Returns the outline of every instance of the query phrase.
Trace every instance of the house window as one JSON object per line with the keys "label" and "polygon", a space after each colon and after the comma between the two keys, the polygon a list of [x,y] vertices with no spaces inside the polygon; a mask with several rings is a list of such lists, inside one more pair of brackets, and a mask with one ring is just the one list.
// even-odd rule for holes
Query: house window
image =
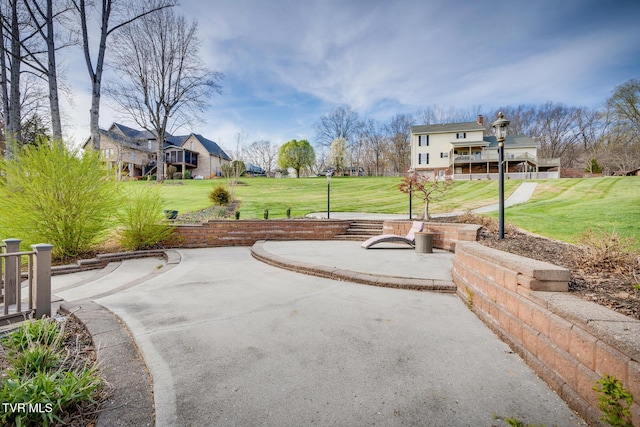
{"label": "house window", "polygon": [[429,164],[429,153],[419,153],[418,164]]}
{"label": "house window", "polygon": [[429,135],[418,135],[418,146],[429,146]]}
{"label": "house window", "polygon": [[466,132],[461,132],[456,134],[456,139],[466,139]]}
{"label": "house window", "polygon": [[153,141],[149,140],[147,142],[147,147],[150,151],[152,148],[152,142]]}
{"label": "house window", "polygon": [[440,158],[448,158],[448,154],[450,153],[445,152],[441,152],[440,154]]}
{"label": "house window", "polygon": [[194,141],[191,141],[190,144],[190,150],[194,151],[192,150],[194,150]]}

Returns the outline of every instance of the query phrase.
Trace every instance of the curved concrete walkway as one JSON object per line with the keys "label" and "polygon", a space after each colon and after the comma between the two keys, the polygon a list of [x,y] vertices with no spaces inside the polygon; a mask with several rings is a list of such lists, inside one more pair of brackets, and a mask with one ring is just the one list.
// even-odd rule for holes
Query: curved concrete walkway
{"label": "curved concrete walkway", "polygon": [[[253,260],[249,247],[179,250],[180,263],[133,286],[105,295],[98,292],[95,302],[121,318],[129,328],[152,376],[157,426],[198,425],[247,426],[252,425],[294,426],[305,425],[419,425],[423,426],[508,425],[494,418],[495,414],[537,424],[572,426],[586,425],[547,386],[454,295],[367,286],[294,273]],[[298,262],[332,259],[358,269],[398,275],[393,266],[381,263],[379,255],[410,257],[410,252],[399,250],[365,251],[359,247],[335,246],[335,254],[329,254],[332,245],[321,246],[314,242],[268,242],[265,249]],[[434,257],[411,263],[418,264],[419,273],[426,277],[440,258]],[[147,264],[140,263],[139,279],[151,273]],[[65,296],[73,298],[73,288],[65,287]],[[403,275],[417,274],[402,270]]]}

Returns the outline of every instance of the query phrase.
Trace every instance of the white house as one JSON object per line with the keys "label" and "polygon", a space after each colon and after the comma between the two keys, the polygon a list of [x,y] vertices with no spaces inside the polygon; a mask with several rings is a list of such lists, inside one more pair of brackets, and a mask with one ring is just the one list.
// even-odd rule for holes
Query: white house
{"label": "white house", "polygon": [[[498,179],[498,145],[495,136],[484,136],[485,130],[481,114],[476,122],[469,122],[415,126],[411,126],[411,167],[416,172],[432,178],[473,179]],[[560,159],[545,159],[537,157],[537,143],[528,136],[518,135],[516,136],[507,136],[504,143],[505,163],[505,172],[508,178],[518,179],[559,178]]]}

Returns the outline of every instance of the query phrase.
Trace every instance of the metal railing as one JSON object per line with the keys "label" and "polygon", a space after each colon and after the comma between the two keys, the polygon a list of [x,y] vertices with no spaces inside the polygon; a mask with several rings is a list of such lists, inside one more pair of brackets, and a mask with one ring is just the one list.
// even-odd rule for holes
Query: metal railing
{"label": "metal railing", "polygon": [[[559,172],[555,171],[556,172],[527,172],[505,173],[505,179],[523,180],[532,179],[555,179],[560,177]],[[499,180],[499,173],[478,173],[476,174],[454,174],[452,177],[453,180]]]}
{"label": "metal railing", "polygon": [[[31,317],[40,318],[46,316],[51,317],[51,253],[53,246],[48,244],[31,245],[32,251],[20,252],[20,239],[6,239],[0,246],[0,270],[2,298],[0,320],[0,324],[5,324],[26,319]],[[23,286],[25,287],[26,295],[23,294]],[[27,271],[22,271],[24,266]]]}

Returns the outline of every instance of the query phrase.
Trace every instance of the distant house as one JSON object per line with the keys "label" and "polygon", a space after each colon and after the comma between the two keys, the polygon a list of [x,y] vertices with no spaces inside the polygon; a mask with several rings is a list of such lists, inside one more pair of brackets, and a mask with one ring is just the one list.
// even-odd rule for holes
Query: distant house
{"label": "distant house", "polygon": [[[498,144],[495,136],[484,136],[485,129],[482,116],[478,116],[478,122],[469,122],[415,126],[411,126],[411,166],[413,170],[431,178],[474,179],[496,179],[498,175]],[[559,178],[560,159],[546,159],[538,157],[536,142],[528,136],[519,135],[515,136],[507,136],[504,144],[505,172],[508,178],[518,179]]]}
{"label": "distant house", "polygon": [[[108,130],[100,130],[101,157],[110,169],[114,169],[119,176],[140,177],[157,174],[157,158],[158,140],[154,135],[147,131],[136,130],[114,122]],[[198,176],[209,178],[221,175],[223,166],[230,163],[231,159],[215,142],[205,138],[201,135],[192,133],[184,136],[174,136],[166,133],[163,143],[164,158],[161,169],[166,176],[166,168],[171,165],[175,166],[177,171],[182,173],[189,171],[192,177]],[[91,149],[90,138],[84,144],[83,149]]]}

